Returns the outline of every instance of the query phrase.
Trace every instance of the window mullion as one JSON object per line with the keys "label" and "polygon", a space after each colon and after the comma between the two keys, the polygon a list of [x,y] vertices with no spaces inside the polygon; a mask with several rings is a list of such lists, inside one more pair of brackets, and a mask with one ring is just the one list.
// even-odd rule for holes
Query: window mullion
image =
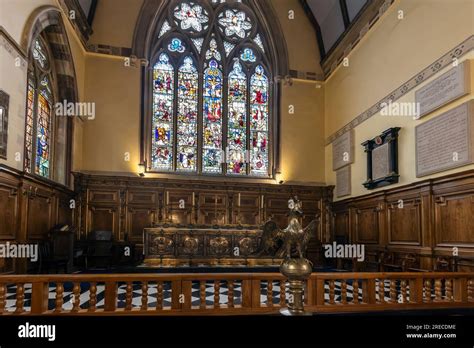
{"label": "window mullion", "polygon": [[177,159],[178,153],[177,140],[177,136],[178,130],[177,132],[178,116],[178,108],[179,104],[178,97],[179,99],[178,90],[178,70],[177,63],[175,67],[174,65],[174,82],[173,86],[174,90],[174,98],[173,103],[174,107],[173,118],[173,163],[172,172],[176,172],[177,170]]}
{"label": "window mullion", "polygon": [[246,133],[247,135],[245,159],[246,163],[246,174],[249,175],[251,174],[250,165],[250,155],[251,157],[250,148],[250,143],[251,145],[250,139],[251,135],[250,126],[250,122],[251,116],[250,112],[251,98],[250,100],[251,94],[251,72],[250,74],[248,70],[247,73],[247,80],[246,103],[246,110],[247,114],[246,121]]}
{"label": "window mullion", "polygon": [[203,170],[203,136],[204,128],[203,124],[204,120],[203,112],[204,102],[204,62],[200,59],[198,59],[198,106],[196,122],[197,122],[196,127],[197,127],[196,132],[197,141],[196,150],[196,174],[202,174]]}

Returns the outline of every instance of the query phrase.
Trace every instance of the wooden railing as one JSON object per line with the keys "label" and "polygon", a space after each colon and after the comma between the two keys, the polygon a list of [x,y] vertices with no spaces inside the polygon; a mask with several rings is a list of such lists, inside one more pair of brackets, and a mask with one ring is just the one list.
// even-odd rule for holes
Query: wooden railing
{"label": "wooden railing", "polygon": [[[278,273],[234,273],[230,274],[139,274],[81,275],[22,275],[0,276],[0,315],[172,315],[241,314],[276,313],[291,300],[286,280]],[[313,273],[305,286],[305,308],[312,312],[336,312],[464,307],[474,307],[474,273]]]}

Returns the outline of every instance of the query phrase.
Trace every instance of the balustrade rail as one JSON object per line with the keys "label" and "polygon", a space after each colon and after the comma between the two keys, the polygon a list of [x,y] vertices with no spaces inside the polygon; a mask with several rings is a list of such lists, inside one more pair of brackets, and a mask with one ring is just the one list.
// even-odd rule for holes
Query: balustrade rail
{"label": "balustrade rail", "polygon": [[[263,314],[278,313],[279,309],[292,300],[286,279],[279,273],[229,273],[225,274],[148,274],[72,275],[16,275],[0,276],[0,315],[150,315]],[[403,273],[313,273],[305,284],[305,309],[312,312],[336,312],[416,309],[431,308],[474,307],[474,273],[451,273],[431,272]]]}

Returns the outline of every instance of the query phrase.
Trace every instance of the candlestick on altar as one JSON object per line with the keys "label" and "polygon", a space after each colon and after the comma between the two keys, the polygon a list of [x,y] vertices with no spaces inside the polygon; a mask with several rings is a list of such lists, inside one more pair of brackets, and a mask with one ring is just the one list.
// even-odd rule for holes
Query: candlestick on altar
{"label": "candlestick on altar", "polygon": [[241,195],[239,192],[238,195],[237,206],[240,207],[241,203]]}
{"label": "candlestick on altar", "polygon": [[195,194],[193,191],[192,196],[192,204],[194,208],[195,205]]}

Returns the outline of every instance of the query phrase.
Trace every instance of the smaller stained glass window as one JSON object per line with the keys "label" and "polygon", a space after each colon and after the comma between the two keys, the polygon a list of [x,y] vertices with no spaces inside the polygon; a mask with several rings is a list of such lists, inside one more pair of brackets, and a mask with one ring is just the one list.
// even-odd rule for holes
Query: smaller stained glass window
{"label": "smaller stained glass window", "polygon": [[236,9],[229,9],[219,15],[219,19],[218,21],[224,33],[227,37],[231,37],[236,36],[242,39],[247,37],[249,33],[252,28],[252,24],[250,20],[244,12]]}
{"label": "smaller stained glass window", "polygon": [[179,25],[182,30],[188,30],[190,29],[196,32],[200,32],[204,29],[207,29],[207,24],[209,20],[207,13],[202,6],[195,4],[190,4],[185,2],[175,7],[174,15]]}

